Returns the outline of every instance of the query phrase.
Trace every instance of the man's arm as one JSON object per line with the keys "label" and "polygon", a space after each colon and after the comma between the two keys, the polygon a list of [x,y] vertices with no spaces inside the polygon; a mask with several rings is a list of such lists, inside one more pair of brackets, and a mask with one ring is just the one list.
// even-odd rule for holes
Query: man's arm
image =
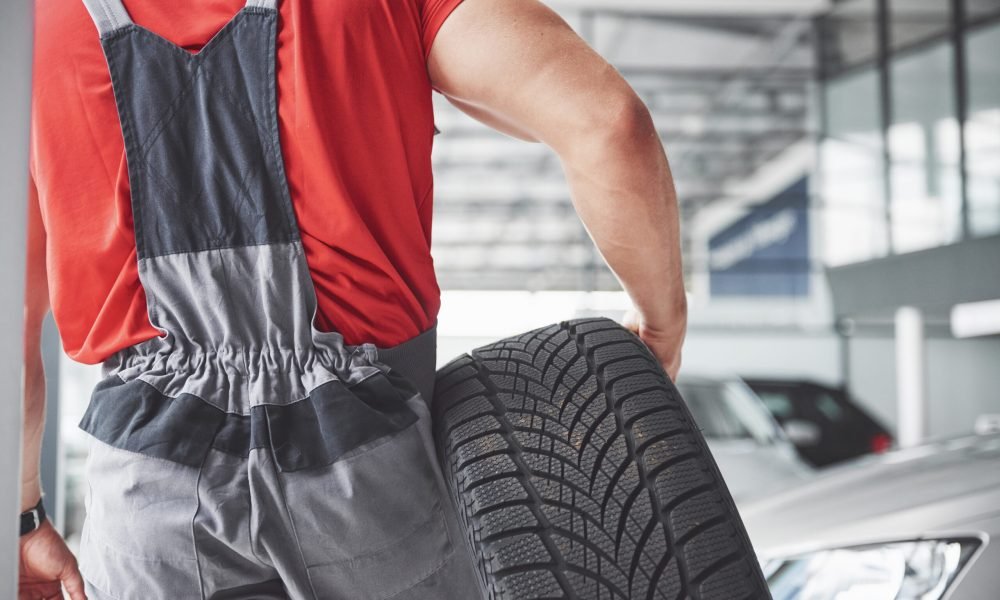
{"label": "man's arm", "polygon": [[[50,308],[46,268],[46,236],[34,180],[29,180],[29,198],[27,232],[24,324],[24,378],[21,510],[27,510],[36,504],[41,495],[40,472],[40,454],[45,425],[46,389],[41,347],[41,335],[44,319]],[[47,517],[40,527],[20,537],[19,576],[19,598],[63,597],[60,589],[64,587],[71,600],[86,600],[84,585],[76,559]]]}
{"label": "man's arm", "polygon": [[655,353],[673,379],[677,374],[687,315],[680,251],[677,200],[667,159],[647,108],[615,69],[588,46],[559,16],[537,0],[465,0],[442,25],[429,55],[428,67],[433,85],[462,110],[489,125],[518,138],[543,142],[557,152],[567,177],[576,210],[600,252],[635,304],[639,318],[634,328]]}
{"label": "man's arm", "polygon": [[27,510],[36,504],[41,495],[40,472],[40,455],[45,423],[46,393],[45,378],[40,343],[43,321],[49,309],[45,251],[46,237],[39,206],[35,185],[32,181],[29,187],[28,226],[27,236],[24,323],[24,395],[21,511]]}

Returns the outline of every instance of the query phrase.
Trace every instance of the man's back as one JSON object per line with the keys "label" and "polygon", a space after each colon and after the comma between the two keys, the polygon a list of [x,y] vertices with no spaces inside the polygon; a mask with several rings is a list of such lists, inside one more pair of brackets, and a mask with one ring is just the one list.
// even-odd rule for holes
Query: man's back
{"label": "man's back", "polygon": [[[247,0],[238,20],[236,0],[176,13],[168,7],[124,6],[121,0],[81,0],[90,16],[68,0],[39,5],[32,186],[25,313],[26,369],[23,508],[38,506],[39,416],[45,393],[38,343],[41,319],[52,306],[67,354],[85,362],[111,356],[79,427],[92,434],[80,569],[51,525],[22,536],[22,590],[46,589],[59,578],[75,600],[84,600],[81,572],[90,579],[87,595],[155,598],[260,596],[265,590],[300,598],[473,598],[479,584],[435,452],[429,405],[434,395],[434,323],[438,292],[429,255],[433,86],[465,112],[504,132],[551,146],[563,164],[580,217],[639,310],[633,328],[675,377],[686,323],[674,193],[666,158],[648,111],[618,73],[583,43],[559,17],[537,0],[466,1],[394,0]],[[310,328],[313,283],[327,309]]]}
{"label": "man's back", "polygon": [[[300,83],[301,70],[292,70],[292,140],[310,140],[316,129],[331,128],[307,151],[281,140],[276,76],[279,26],[278,0],[246,0],[201,47],[188,49],[137,20],[121,0],[83,0],[109,75],[125,154],[133,248],[125,259],[136,264],[152,335],[109,356],[78,426],[88,434],[86,516],[80,534],[80,568],[89,596],[100,598],[292,597],[301,598],[475,597],[479,592],[471,557],[459,543],[458,516],[447,508],[443,476],[435,461],[429,409],[435,371],[434,325],[395,344],[376,343],[370,333],[351,345],[338,321],[329,332],[317,328],[318,303],[313,279],[340,279],[366,296],[358,307],[339,305],[345,321],[393,297],[409,259],[397,268],[386,254],[412,229],[422,241],[410,254],[427,253],[410,161],[428,166],[432,120],[422,133],[401,131],[406,100],[429,96],[426,70],[403,66],[413,90],[397,101],[390,62],[424,64],[418,36],[395,35],[393,43],[352,44],[353,30],[364,32],[378,11],[345,10],[329,61],[321,48],[309,62],[324,67]],[[92,230],[69,234],[58,226],[80,226],[81,219],[64,213],[70,194],[52,194],[49,183],[66,181],[40,171],[59,157],[75,171],[74,156],[47,157],[35,162],[40,205],[45,208],[52,245],[96,243]],[[351,246],[304,245],[307,220],[333,221],[341,218],[328,232]],[[296,14],[294,2],[285,21],[307,32],[318,15]],[[291,189],[322,204],[342,205],[339,211],[294,204]],[[389,31],[408,22],[412,34],[419,33],[418,22],[392,15],[381,18]],[[302,43],[292,38],[293,61],[326,38]],[[398,319],[376,315],[378,326],[397,336]],[[337,119],[319,109],[325,95],[342,101],[332,103]],[[386,132],[382,145],[363,143],[368,131]],[[310,176],[297,183],[286,175],[286,163]],[[337,260],[355,246],[378,254]],[[59,249],[50,252],[57,276],[66,264]],[[334,272],[314,275],[309,254]],[[399,236],[384,219],[403,213]],[[409,202],[379,204],[382,195],[409,198]],[[340,127],[348,113],[361,123]],[[52,306],[66,307],[57,288]],[[366,40],[385,39],[368,30]],[[359,96],[364,109],[351,109]]]}
{"label": "man's back", "polygon": [[[288,182],[318,300],[317,328],[342,332],[348,343],[398,344],[433,326],[439,306],[439,294],[429,250],[432,202],[431,148],[434,130],[430,82],[424,60],[435,33],[459,0],[353,0],[349,2],[281,1],[276,62],[279,131]],[[48,237],[48,267],[53,311],[67,355],[84,363],[98,363],[115,351],[159,334],[148,320],[145,296],[138,279],[127,164],[109,73],[92,20],[79,0],[49,0],[37,10],[31,167]],[[240,0],[145,2],[133,0],[124,3],[137,24],[191,52],[197,52],[245,4]]]}

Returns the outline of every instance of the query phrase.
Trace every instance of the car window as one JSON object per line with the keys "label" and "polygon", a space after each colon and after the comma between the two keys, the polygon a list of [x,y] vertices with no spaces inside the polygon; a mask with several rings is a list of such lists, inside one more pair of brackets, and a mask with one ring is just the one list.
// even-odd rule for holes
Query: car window
{"label": "car window", "polygon": [[777,391],[768,390],[766,391],[759,391],[758,395],[775,418],[781,421],[793,418],[795,414],[795,409],[794,404],[788,393]]}
{"label": "car window", "polygon": [[697,424],[707,438],[732,439],[750,439],[762,444],[772,443],[775,438],[775,425],[757,396],[744,385],[738,382],[719,382],[688,384],[680,381],[678,388],[689,407]]}
{"label": "car window", "polygon": [[820,392],[816,395],[815,402],[815,409],[829,421],[833,423],[841,423],[847,420],[848,416],[847,412],[840,402],[827,392]]}
{"label": "car window", "polygon": [[713,438],[733,437],[739,432],[733,431],[731,421],[726,418],[720,407],[719,391],[715,386],[707,385],[689,385],[679,384],[678,388],[693,416],[697,425],[706,437]]}

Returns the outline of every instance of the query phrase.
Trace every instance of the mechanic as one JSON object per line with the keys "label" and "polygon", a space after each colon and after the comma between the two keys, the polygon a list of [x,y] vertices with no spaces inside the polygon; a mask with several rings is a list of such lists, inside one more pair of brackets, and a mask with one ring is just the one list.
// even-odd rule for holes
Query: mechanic
{"label": "mechanic", "polygon": [[[471,116],[517,139],[548,144],[562,160],[577,213],[636,307],[625,321],[651,348],[672,378],[678,373],[686,322],[675,193],[666,155],[647,109],[628,84],[557,15],[537,0],[48,0],[36,4],[26,300],[24,431],[20,597],[90,599],[274,598],[467,600],[480,594],[473,556],[468,551],[435,454],[429,415],[436,361],[436,320],[441,300],[431,257],[433,107],[434,90]],[[50,309],[67,356],[103,370],[79,426],[88,433],[86,513],[77,559],[45,516],[39,477],[46,388],[39,343],[42,321]]]}

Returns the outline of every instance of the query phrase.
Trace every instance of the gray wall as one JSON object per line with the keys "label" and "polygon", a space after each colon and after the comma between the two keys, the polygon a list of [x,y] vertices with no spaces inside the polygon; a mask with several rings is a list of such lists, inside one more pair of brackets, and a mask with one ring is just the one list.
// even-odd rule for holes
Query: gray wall
{"label": "gray wall", "polygon": [[693,328],[688,333],[683,358],[682,372],[707,374],[731,372],[744,376],[807,377],[823,383],[837,383],[841,379],[839,342],[835,335],[821,332],[809,333],[792,330],[783,331],[723,329],[706,330]]}
{"label": "gray wall", "polygon": [[[927,381],[930,406],[929,434],[933,437],[955,435],[971,431],[977,416],[986,413],[1000,413],[1000,338],[987,338],[963,340],[932,338],[927,340]],[[888,424],[894,425],[896,421],[894,366],[894,340],[883,337],[857,337],[850,342],[851,389]]]}

